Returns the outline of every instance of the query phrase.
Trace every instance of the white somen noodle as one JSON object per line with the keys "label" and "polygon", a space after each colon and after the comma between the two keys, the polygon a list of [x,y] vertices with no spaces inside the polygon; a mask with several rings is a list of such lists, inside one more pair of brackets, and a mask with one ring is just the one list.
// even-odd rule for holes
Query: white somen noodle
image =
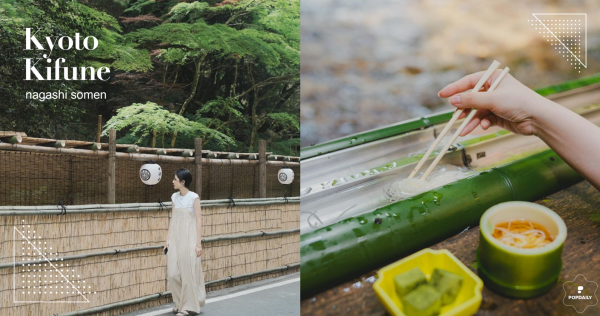
{"label": "white somen noodle", "polygon": [[421,180],[418,175],[414,178],[406,178],[389,184],[384,187],[384,195],[391,203],[404,199],[408,197],[428,191],[465,178],[474,173],[473,171],[469,171],[450,165],[443,165],[435,172],[430,175],[426,180]]}

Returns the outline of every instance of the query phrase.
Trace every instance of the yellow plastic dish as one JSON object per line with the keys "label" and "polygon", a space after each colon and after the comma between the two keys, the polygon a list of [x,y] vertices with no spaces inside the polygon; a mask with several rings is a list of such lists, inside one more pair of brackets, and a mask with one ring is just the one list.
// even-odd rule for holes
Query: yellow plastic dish
{"label": "yellow plastic dish", "polygon": [[447,250],[435,250],[426,248],[405,258],[383,268],[378,271],[378,280],[374,283],[373,287],[380,300],[390,314],[396,316],[404,316],[402,303],[396,293],[394,281],[395,276],[416,267],[420,268],[429,281],[435,268],[443,269],[461,276],[464,278],[462,287],[456,299],[453,303],[443,306],[439,316],[469,316],[475,314],[478,310],[481,304],[483,283],[481,279],[461,262],[451,253]]}

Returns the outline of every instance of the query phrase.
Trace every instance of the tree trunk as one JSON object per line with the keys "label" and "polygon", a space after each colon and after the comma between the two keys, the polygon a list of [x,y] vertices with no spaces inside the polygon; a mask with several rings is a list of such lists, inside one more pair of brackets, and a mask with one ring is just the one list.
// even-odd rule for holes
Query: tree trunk
{"label": "tree trunk", "polygon": [[156,146],[157,135],[157,131],[155,130],[153,130],[152,143],[152,148],[155,148]]}
{"label": "tree trunk", "polygon": [[[196,64],[196,66],[193,83],[192,84],[192,91],[190,95],[184,102],[180,110],[179,115],[183,115],[187,106],[191,101],[194,97],[196,93],[199,80],[200,76],[200,72],[203,62],[207,55],[203,55],[200,59]],[[172,149],[175,145],[176,140],[177,136],[177,131],[175,131],[172,138],[171,145]]]}
{"label": "tree trunk", "polygon": [[258,127],[257,106],[260,101],[258,96],[258,92],[255,88],[254,94],[254,98],[252,107],[251,118],[251,131],[250,142],[248,152],[252,152],[253,149],[253,145],[257,134]]}
{"label": "tree trunk", "polygon": [[248,152],[252,152],[253,150],[253,145],[256,134],[256,132],[254,128],[252,128],[251,136],[250,140],[250,144],[249,147]]}

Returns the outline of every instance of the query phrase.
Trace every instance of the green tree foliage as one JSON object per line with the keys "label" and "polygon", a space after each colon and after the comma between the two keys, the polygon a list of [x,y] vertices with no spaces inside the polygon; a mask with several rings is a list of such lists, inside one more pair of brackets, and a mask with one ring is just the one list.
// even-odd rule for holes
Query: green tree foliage
{"label": "green tree foliage", "polygon": [[144,71],[152,68],[148,52],[134,48],[131,43],[126,43],[123,37],[117,33],[121,28],[114,17],[74,1],[62,0],[5,0],[0,3],[0,65],[0,95],[3,103],[0,109],[0,130],[21,130],[35,135],[55,137],[65,137],[70,131],[63,127],[80,121],[85,108],[73,100],[51,100],[42,102],[25,98],[26,92],[51,92],[60,90],[68,93],[84,89],[86,82],[79,81],[25,81],[25,58],[31,58],[38,63],[38,68],[45,69],[47,65],[43,56],[49,51],[25,50],[25,29],[29,27],[46,46],[42,39],[47,36],[56,39],[62,36],[74,37],[76,32],[84,36],[95,36],[102,44],[94,51],[72,49],[66,51],[56,48],[52,51],[52,61],[62,57],[66,60],[64,67],[107,66],[115,69]]}
{"label": "green tree foliage", "polygon": [[[183,115],[191,103],[197,99],[197,89],[202,77],[214,78],[215,84],[219,78],[224,81],[219,89],[247,106],[249,136],[248,149],[252,151],[261,132],[272,142],[298,137],[299,133],[294,134],[292,129],[273,131],[273,127],[281,128],[292,126],[288,124],[280,124],[276,121],[283,116],[266,115],[274,111],[288,111],[288,119],[297,119],[298,107],[292,105],[295,101],[291,97],[298,93],[299,41],[299,1],[261,1],[251,0],[240,2],[236,5],[211,6],[204,2],[180,3],[171,8],[165,16],[165,22],[154,28],[138,30],[127,35],[130,40],[139,43],[139,47],[150,49],[160,47],[156,59],[173,66],[177,70],[177,66],[193,65],[193,77],[190,95],[182,103],[178,114]],[[212,100],[206,100],[200,107],[209,105]],[[220,65],[220,69],[213,69],[215,64]],[[214,97],[220,98],[223,94],[217,93]],[[282,138],[272,138],[273,133]],[[175,145],[175,134],[171,146]]]}
{"label": "green tree foliage", "polygon": [[[203,136],[205,148],[217,150],[256,151],[259,138],[267,140],[269,150],[281,154],[299,154],[299,128],[300,0],[238,0],[181,2],[176,0],[6,0],[0,3],[0,18],[3,22],[0,40],[0,73],[10,73],[10,79],[0,83],[0,94],[9,96],[10,107],[0,109],[0,129],[20,130],[38,136],[77,138],[76,131],[87,131],[86,135],[92,135],[97,113],[111,119],[105,127],[119,127],[119,135],[128,141],[151,143],[170,135],[164,146],[187,147],[193,146],[193,137]],[[107,66],[111,68],[111,80],[106,83],[64,82],[23,82],[23,47],[25,25],[41,30],[40,36],[78,33],[96,36],[100,42],[99,48],[90,52],[56,52],[65,55],[71,65]],[[106,91],[109,99],[101,101],[81,101],[65,100],[40,102],[24,99],[24,91],[54,91],[59,90]],[[24,120],[20,118],[33,109],[35,113]],[[69,129],[47,128],[57,126],[74,126]],[[159,122],[155,120],[161,115],[170,118]],[[84,129],[72,123],[85,122]]]}
{"label": "green tree foliage", "polygon": [[143,104],[135,104],[119,109],[116,115],[111,118],[106,124],[102,135],[107,136],[110,129],[114,129],[118,131],[127,130],[139,139],[135,143],[141,143],[151,137],[151,143],[154,148],[159,135],[163,141],[162,147],[164,147],[164,139],[165,135],[171,135],[177,131],[185,135],[192,137],[201,137],[213,140],[219,146],[234,144],[234,139],[199,122],[193,121],[179,115],[172,113],[155,103],[149,102]]}

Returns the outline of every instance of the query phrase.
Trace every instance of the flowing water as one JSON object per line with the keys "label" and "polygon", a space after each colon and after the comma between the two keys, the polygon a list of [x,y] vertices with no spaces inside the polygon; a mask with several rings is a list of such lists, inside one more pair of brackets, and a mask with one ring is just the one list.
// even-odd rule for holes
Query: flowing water
{"label": "flowing water", "polygon": [[[428,191],[476,174],[476,172],[465,168],[452,165],[437,165],[426,181],[419,180],[424,171],[420,171],[414,179],[405,180],[415,164],[406,165],[406,171],[399,174],[393,173],[353,186],[346,190],[310,203],[302,203],[301,210],[301,233],[305,233],[332,224],[350,217],[358,216],[389,204],[423,192]],[[392,199],[390,192],[395,192]]]}

